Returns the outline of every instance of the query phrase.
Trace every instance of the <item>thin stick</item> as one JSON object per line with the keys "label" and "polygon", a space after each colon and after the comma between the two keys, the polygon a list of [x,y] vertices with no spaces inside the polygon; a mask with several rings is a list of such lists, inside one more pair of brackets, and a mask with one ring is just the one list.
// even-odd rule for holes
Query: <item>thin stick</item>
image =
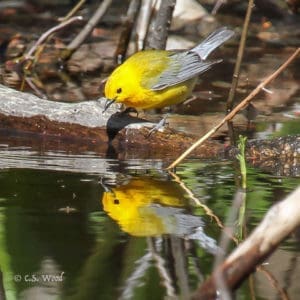
{"label": "thin stick", "polygon": [[193,193],[177,175],[171,171],[168,171],[171,176],[173,177],[174,181],[178,183],[183,189],[187,194],[190,199],[193,200],[196,205],[200,207],[205,211],[206,215],[210,216],[211,218],[215,220],[216,224],[222,229],[224,229],[224,226],[218,216],[214,214],[212,210],[206,205],[201,202]]}
{"label": "thin stick", "polygon": [[58,19],[60,22],[64,22],[70,18],[77,13],[77,12],[82,6],[86,1],[87,0],[79,0],[79,2],[69,11],[67,15],[63,17]]}
{"label": "thin stick", "polygon": [[112,1],[113,0],[104,0],[99,6],[97,9],[95,13],[88,22],[83,29],[77,36],[67,47],[67,48],[71,53],[79,47],[90,33],[105,13],[110,5]]}
{"label": "thin stick", "polygon": [[242,33],[237,56],[237,59],[234,70],[231,86],[228,97],[227,102],[227,112],[231,111],[234,102],[234,98],[239,78],[240,72],[241,63],[242,61],[245,48],[248,29],[252,11],[252,9],[254,5],[254,0],[249,0],[246,14],[243,27]]}
{"label": "thin stick", "polygon": [[164,258],[160,255],[158,253],[155,248],[154,241],[155,238],[147,238],[148,246],[156,265],[158,272],[161,277],[162,281],[162,285],[164,286],[166,290],[167,298],[175,298],[176,292],[174,287],[174,283],[169,271],[168,271],[166,262]]}
{"label": "thin stick", "polygon": [[149,269],[152,257],[152,253],[148,251],[144,256],[135,261],[135,267],[131,275],[129,275],[125,282],[124,287],[124,288],[119,299],[132,299],[134,294],[134,291],[137,286],[141,285],[142,279],[147,271]]}
{"label": "thin stick", "polygon": [[171,169],[175,167],[188,155],[196,148],[200,145],[207,139],[211,136],[226,122],[230,120],[242,109],[268,84],[280,74],[298,55],[300,52],[300,48],[297,48],[295,52],[273,73],[255,88],[246,98],[233,109],[230,113],[226,115],[224,119],[197,141],[180,156],[172,163],[165,169]]}
{"label": "thin stick", "polygon": [[284,288],[281,287],[280,284],[273,274],[264,267],[261,265],[257,267],[257,270],[263,273],[269,281],[272,286],[278,293],[278,294],[282,300],[288,300],[290,299],[287,293]]}
{"label": "thin stick", "polygon": [[[234,224],[237,215],[240,208],[242,204],[245,200],[245,196],[246,196],[245,192],[241,190],[237,190],[236,194],[232,203],[232,205],[227,218],[227,224],[226,228],[229,232],[232,237],[234,235],[235,225],[228,225],[230,224]],[[228,232],[226,235],[224,230],[219,241],[219,247],[224,251],[218,251],[215,257],[214,268],[213,266],[214,272],[223,262],[226,254],[228,250],[230,241],[228,237]],[[226,284],[223,272],[218,272],[220,273],[216,273],[216,285],[218,290],[220,294],[220,299],[231,299],[231,293]]]}
{"label": "thin stick", "polygon": [[41,92],[37,87],[33,81],[33,80],[26,76],[24,78],[25,81],[28,85],[36,94],[39,97],[43,99],[46,99],[46,95]]}
{"label": "thin stick", "polygon": [[51,34],[63,28],[76,21],[78,21],[82,20],[82,17],[80,16],[76,16],[50,29],[42,35],[30,50],[24,55],[24,59],[27,60],[32,58],[33,54],[36,50],[38,46],[44,42]]}

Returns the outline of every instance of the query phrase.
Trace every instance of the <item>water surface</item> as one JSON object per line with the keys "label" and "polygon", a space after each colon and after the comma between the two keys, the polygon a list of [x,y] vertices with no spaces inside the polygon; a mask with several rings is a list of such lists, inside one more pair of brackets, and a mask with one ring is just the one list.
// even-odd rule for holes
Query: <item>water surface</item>
{"label": "water surface", "polygon": [[[190,160],[180,166],[175,176],[162,170],[163,160],[147,161],[131,160],[125,161],[107,160],[91,153],[79,155],[52,153],[39,154],[27,148],[11,148],[1,146],[0,197],[0,246],[1,267],[5,292],[8,299],[29,299],[33,297],[52,299],[162,299],[168,295],[185,299],[211,272],[221,232],[218,222],[225,222],[237,189],[236,166],[232,161],[204,161]],[[261,220],[267,209],[299,185],[299,178],[280,178],[249,167],[246,218],[246,235]],[[293,300],[299,293],[299,252],[297,239],[291,235],[267,261],[267,268],[276,276],[280,286],[287,290]],[[265,275],[258,272],[254,279],[254,290],[258,299],[272,299],[277,294]],[[238,292],[238,298],[249,299],[250,292],[247,281]],[[207,216],[207,206],[213,211],[213,216]]]}

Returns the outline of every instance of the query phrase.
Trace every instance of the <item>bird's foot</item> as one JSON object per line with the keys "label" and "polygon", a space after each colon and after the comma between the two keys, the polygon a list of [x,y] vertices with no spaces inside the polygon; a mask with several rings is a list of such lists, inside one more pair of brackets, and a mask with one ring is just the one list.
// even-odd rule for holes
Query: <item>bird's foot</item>
{"label": "bird's foot", "polygon": [[166,120],[169,115],[167,113],[154,127],[150,130],[147,136],[148,139],[153,132],[157,131],[163,127],[167,124],[167,121]]}

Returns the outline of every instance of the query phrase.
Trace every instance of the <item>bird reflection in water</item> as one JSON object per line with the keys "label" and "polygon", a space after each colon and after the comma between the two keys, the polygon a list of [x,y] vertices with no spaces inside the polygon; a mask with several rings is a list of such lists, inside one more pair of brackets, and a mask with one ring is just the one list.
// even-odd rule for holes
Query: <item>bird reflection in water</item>
{"label": "bird reflection in water", "polygon": [[206,235],[203,230],[204,223],[200,217],[191,214],[189,210],[190,207],[188,198],[185,191],[174,181],[160,180],[150,177],[145,176],[131,179],[128,183],[109,189],[106,187],[102,197],[102,201],[104,210],[112,219],[116,221],[122,230],[130,235],[144,237],[165,235],[166,234],[198,240],[201,246],[205,248],[210,252],[215,252],[217,247],[214,239]]}

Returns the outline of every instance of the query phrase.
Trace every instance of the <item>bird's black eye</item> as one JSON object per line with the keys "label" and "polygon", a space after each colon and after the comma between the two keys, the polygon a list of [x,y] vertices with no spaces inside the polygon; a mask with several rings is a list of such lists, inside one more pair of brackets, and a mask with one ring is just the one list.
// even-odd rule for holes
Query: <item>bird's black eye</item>
{"label": "bird's black eye", "polygon": [[115,91],[119,94],[122,92],[122,88],[119,88]]}
{"label": "bird's black eye", "polygon": [[117,199],[114,199],[114,204],[119,204],[121,202]]}

